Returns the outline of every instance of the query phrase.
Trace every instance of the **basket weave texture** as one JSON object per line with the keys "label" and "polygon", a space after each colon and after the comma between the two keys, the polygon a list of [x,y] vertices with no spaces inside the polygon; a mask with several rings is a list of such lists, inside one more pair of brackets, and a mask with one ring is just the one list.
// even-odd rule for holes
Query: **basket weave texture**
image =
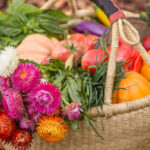
{"label": "basket weave texture", "polygon": [[[75,135],[74,131],[70,128],[69,130],[69,134],[65,140],[61,142],[57,143],[49,143],[42,140],[39,136],[35,134],[31,149],[29,150],[150,150],[150,116],[149,118],[150,111],[150,107],[146,107],[148,108],[141,109],[137,111],[133,111],[129,113],[122,114],[108,118],[102,118],[103,120],[104,127],[104,131],[101,130],[102,127],[99,119],[97,119],[95,126],[100,132],[104,138],[104,142],[98,137],[96,136],[94,132],[90,127],[88,129],[86,123],[83,121],[80,122],[80,128]],[[14,150],[13,148],[8,145],[4,147],[8,150]]]}
{"label": "basket weave texture", "polygon": [[[99,149],[106,150],[149,150],[150,148],[150,97],[148,96],[142,100],[121,104],[111,105],[113,106],[107,106],[107,112],[111,111],[114,112],[113,110],[116,106],[120,108],[115,110],[117,110],[114,115],[113,113],[111,118],[107,118],[106,116],[102,117],[102,119],[104,126],[104,131],[102,130],[102,126],[100,120],[100,119],[97,114],[97,110],[96,108],[92,108],[90,112],[93,117],[97,118],[97,120],[95,124],[96,129],[97,128],[104,138],[104,142],[98,137],[97,137],[91,127],[87,128],[85,121],[81,121],[80,124],[80,130],[75,134],[73,130],[71,129],[69,130],[69,134],[66,140],[62,142],[54,144],[47,143],[43,141],[37,136],[35,134],[35,138],[34,143],[32,146],[32,150],[77,150],[75,149],[82,150],[101,150]],[[144,35],[150,34],[150,27],[147,26],[145,22],[141,20],[131,19],[130,21],[136,28],[136,29],[141,32],[139,33],[141,37],[146,36]],[[111,40],[111,33],[109,33],[106,39],[108,44]],[[127,107],[124,111],[120,111],[122,107]],[[128,107],[129,106],[134,106],[134,104],[139,106],[135,107]],[[101,112],[101,114],[106,115],[105,113]],[[130,103],[132,105],[127,105]]]}
{"label": "basket weave texture", "polygon": [[150,119],[149,115],[150,113],[150,109],[149,107],[136,111],[132,111],[132,112],[119,115],[109,118],[102,118],[103,120],[104,127],[104,131],[101,130],[101,123],[99,119],[97,119],[95,126],[100,132],[104,138],[104,142],[98,137],[97,137],[91,127],[87,128],[87,124],[83,121],[80,122],[80,128],[76,134],[75,135],[73,129],[69,129],[69,134],[67,138],[62,142],[54,144],[45,142],[40,139],[39,136],[35,136],[34,142],[32,146],[31,150],[80,150],[149,150],[150,148]]}

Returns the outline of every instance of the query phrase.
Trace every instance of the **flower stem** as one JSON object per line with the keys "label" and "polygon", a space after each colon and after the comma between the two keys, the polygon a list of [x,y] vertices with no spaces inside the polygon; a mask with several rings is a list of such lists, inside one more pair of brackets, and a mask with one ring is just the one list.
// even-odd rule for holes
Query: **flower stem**
{"label": "flower stem", "polygon": [[69,105],[69,101],[68,103],[63,97],[62,99],[63,103],[66,103],[64,104]]}

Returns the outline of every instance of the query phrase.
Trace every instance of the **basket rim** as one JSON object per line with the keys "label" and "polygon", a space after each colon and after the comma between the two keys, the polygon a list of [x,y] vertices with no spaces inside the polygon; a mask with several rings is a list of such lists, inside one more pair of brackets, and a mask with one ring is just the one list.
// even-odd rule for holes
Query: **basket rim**
{"label": "basket rim", "polygon": [[100,113],[101,117],[111,117],[119,114],[123,114],[128,113],[133,111],[137,111],[141,109],[143,109],[147,107],[150,107],[150,95],[147,96],[143,98],[132,101],[126,103],[110,104],[112,105],[104,104],[102,109],[100,106],[90,108],[88,113],[89,113],[90,116],[95,118],[99,116]]}

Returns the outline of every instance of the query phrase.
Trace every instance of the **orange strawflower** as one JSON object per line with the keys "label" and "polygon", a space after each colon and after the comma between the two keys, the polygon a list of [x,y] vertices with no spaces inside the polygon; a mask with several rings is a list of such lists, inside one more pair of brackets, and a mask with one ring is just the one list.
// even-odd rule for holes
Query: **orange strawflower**
{"label": "orange strawflower", "polygon": [[65,133],[67,133],[68,132],[67,125],[65,124],[63,119],[59,117],[55,116],[44,116],[40,118],[37,123],[38,127],[37,128],[37,132],[42,139],[48,142],[57,142],[63,140],[65,137]]}

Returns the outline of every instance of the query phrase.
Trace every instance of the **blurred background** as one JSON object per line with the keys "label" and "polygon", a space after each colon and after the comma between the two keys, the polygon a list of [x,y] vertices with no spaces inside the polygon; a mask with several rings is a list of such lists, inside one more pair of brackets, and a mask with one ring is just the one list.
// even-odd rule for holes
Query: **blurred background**
{"label": "blurred background", "polygon": [[[122,10],[123,9],[135,12],[140,12],[146,9],[147,6],[150,6],[150,0],[115,0],[119,6],[120,6]],[[63,10],[63,11],[67,11],[68,9],[67,0],[61,0],[57,2],[56,5],[57,8]],[[78,4],[79,9],[80,8],[84,8],[91,7],[89,0],[76,0]],[[35,5],[39,7],[40,7],[48,0],[27,0],[27,2]],[[7,1],[9,0],[0,0],[0,10],[3,11],[4,11],[7,6]]]}

